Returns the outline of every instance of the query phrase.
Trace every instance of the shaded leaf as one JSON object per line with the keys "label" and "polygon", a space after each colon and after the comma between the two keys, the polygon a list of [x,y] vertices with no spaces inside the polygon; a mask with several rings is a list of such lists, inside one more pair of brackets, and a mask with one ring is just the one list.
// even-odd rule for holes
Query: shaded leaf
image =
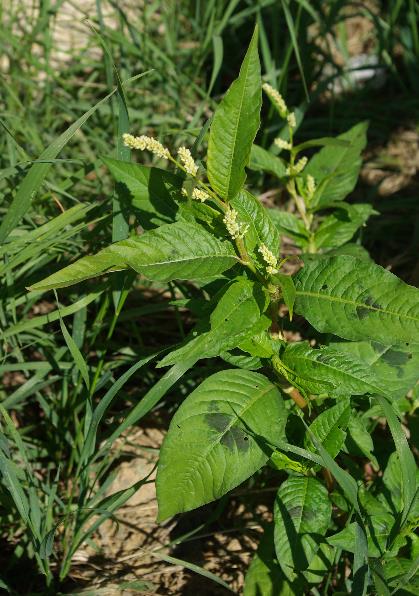
{"label": "shaded leaf", "polygon": [[279,178],[285,177],[286,170],[286,166],[281,159],[269,151],[255,144],[253,144],[251,149],[250,160],[248,167],[253,170],[267,172],[272,174]]}
{"label": "shaded leaf", "polygon": [[274,509],[275,530],[274,534],[276,555],[283,571],[290,580],[294,579],[294,571],[301,571],[308,568],[319,546],[318,537],[324,535],[328,528],[332,509],[326,488],[314,477],[294,476],[283,482],[277,494]]}

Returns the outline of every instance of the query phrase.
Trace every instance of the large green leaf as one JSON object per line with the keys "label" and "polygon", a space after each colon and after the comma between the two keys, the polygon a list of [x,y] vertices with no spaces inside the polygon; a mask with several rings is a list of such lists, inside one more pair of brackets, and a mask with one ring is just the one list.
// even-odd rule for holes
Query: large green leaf
{"label": "large green leaf", "polygon": [[[258,549],[253,558],[246,574],[243,595],[246,596],[295,596],[295,589],[297,586],[290,584],[284,575],[276,559],[274,543],[274,527],[271,523],[265,530],[258,547]],[[298,586],[300,590],[303,586]]]}
{"label": "large green leaf", "polygon": [[257,284],[245,279],[240,279],[231,284],[219,300],[216,307],[210,316],[210,330],[205,330],[206,323],[202,322],[194,332],[197,336],[180,348],[170,353],[160,362],[159,366],[171,365],[186,358],[190,358],[196,355],[200,358],[206,358],[216,356],[237,346],[242,342],[267,328],[270,324],[270,319],[263,314],[268,306],[268,298],[263,289]]}
{"label": "large green leaf", "polygon": [[286,413],[280,392],[266,377],[255,372],[234,369],[218,372],[208,378],[186,398],[174,416],[161,449],[156,482],[160,521],[179,512],[187,511],[219,498],[248,478],[267,462],[270,452],[269,443],[284,437]]}
{"label": "large green leaf", "polygon": [[337,248],[350,240],[361,226],[363,226],[370,216],[377,212],[368,204],[358,204],[356,205],[346,205],[345,209],[339,210],[325,218],[316,231],[314,237],[314,243],[317,248],[328,249]]}
{"label": "large green leaf", "polygon": [[334,459],[341,449],[345,441],[346,435],[345,431],[348,424],[351,412],[349,400],[341,400],[338,404],[327,409],[318,416],[309,427],[309,432],[306,436],[306,447],[315,452],[317,451],[309,433],[312,433]]}
{"label": "large green leaf", "polygon": [[340,352],[365,363],[370,369],[380,386],[386,389],[388,394],[395,398],[403,397],[415,384],[419,378],[419,344],[414,344],[394,346],[387,346],[374,341],[352,342],[346,342],[342,341],[329,344],[329,346]]}
{"label": "large green leaf", "polygon": [[343,255],[315,259],[307,258],[304,266],[294,278],[297,292],[295,311],[304,316],[319,332],[329,332],[349,340],[374,340],[388,345],[406,342],[419,342],[419,290],[406,284],[388,271],[377,265],[349,256]]}
{"label": "large green leaf", "polygon": [[178,207],[176,200],[181,199],[182,178],[164,170],[153,167],[147,167],[140,164],[131,163],[109,158],[102,158],[117,182],[116,191],[120,198],[121,205],[129,214],[137,212],[139,222],[144,229],[151,229],[157,226],[174,221]]}
{"label": "large green leaf", "polygon": [[285,177],[286,173],[286,165],[281,159],[269,151],[255,144],[253,144],[251,149],[250,160],[248,165],[249,169],[266,172],[273,174],[279,178]]}
{"label": "large green leaf", "polygon": [[246,191],[241,191],[231,202],[232,206],[236,209],[240,216],[240,220],[249,225],[249,228],[245,236],[245,243],[247,250],[251,253],[257,254],[257,248],[264,243],[275,256],[279,256],[279,246],[280,240],[278,228],[273,223],[268,212],[257,197]]}
{"label": "large green leaf", "polygon": [[317,189],[312,203],[320,208],[344,199],[355,187],[362,161],[361,153],[366,144],[366,133],[368,124],[364,122],[356,125],[345,133],[341,134],[336,138],[350,142],[347,146],[328,145],[322,148],[309,162],[304,171],[306,175],[312,175],[316,181]]}
{"label": "large green leaf", "polygon": [[214,115],[210,131],[208,147],[207,168],[208,178],[213,189],[224,199],[230,201],[240,190],[244,184],[246,176],[245,168],[249,161],[252,144],[260,124],[261,92],[261,84],[260,65],[258,53],[258,32],[256,27],[240,70],[239,76],[233,83],[218,107]]}
{"label": "large green leaf", "polygon": [[67,286],[109,271],[131,268],[151,279],[161,281],[168,281],[174,279],[203,279],[215,276],[232,267],[237,261],[232,245],[228,242],[221,242],[199,225],[183,222],[177,222],[173,224],[167,224],[138,236],[114,244],[102,250],[94,256],[85,257],[31,287],[30,290],[44,290]]}
{"label": "large green leaf", "polygon": [[319,546],[317,535],[325,535],[328,528],[332,509],[326,488],[317,480],[313,477],[299,476],[293,476],[283,482],[277,494],[274,509],[275,532],[274,534],[276,555],[283,571],[289,579],[293,580],[295,576],[294,571],[300,571],[308,568]]}
{"label": "large green leaf", "polygon": [[285,376],[309,393],[320,394],[328,394],[335,397],[369,393],[386,393],[386,388],[382,387],[368,366],[361,361],[340,352],[334,348],[326,347],[318,349],[311,348],[308,342],[298,342],[287,346],[280,356],[281,361],[287,368]]}

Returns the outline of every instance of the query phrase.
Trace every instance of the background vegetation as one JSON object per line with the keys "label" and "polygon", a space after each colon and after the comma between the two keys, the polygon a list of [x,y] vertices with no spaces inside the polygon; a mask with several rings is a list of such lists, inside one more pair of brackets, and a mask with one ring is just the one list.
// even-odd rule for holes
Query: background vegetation
{"label": "background vegetation", "polygon": [[[220,366],[216,359],[194,368],[150,411],[137,409],[141,399],[159,378],[153,364],[136,372],[149,356],[181,340],[194,322],[193,313],[184,310],[181,298],[194,298],[194,286],[168,288],[126,276],[122,292],[88,282],[57,294],[29,292],[25,288],[82,255],[90,253],[125,233],[113,201],[114,185],[100,157],[124,155],[118,139],[124,130],[155,135],[170,147],[193,144],[211,116],[214,104],[236,75],[256,19],[259,24],[263,79],[277,88],[305,117],[299,140],[340,133],[361,120],[370,120],[363,176],[351,199],[371,202],[378,213],[362,232],[362,242],[377,261],[411,284],[418,285],[419,220],[417,203],[419,156],[419,36],[417,3],[413,0],[359,2],[299,0],[214,0],[75,3],[43,1],[37,2],[5,2],[0,9],[1,26],[0,163],[0,285],[1,364],[0,501],[0,586],[13,593],[76,593],[82,589],[153,590],[159,593],[216,593],[209,575],[214,572],[239,591],[248,555],[255,549],[259,529],[277,487],[265,478],[173,524],[143,547],[134,565],[108,555],[112,524],[109,520],[147,479],[147,473],[133,477],[138,484],[110,495],[109,489],[125,462],[156,455],[162,431],[182,398],[209,372]],[[289,208],[268,175],[252,172],[248,182],[266,203]],[[272,110],[265,109],[259,144],[269,148],[280,126]],[[410,395],[403,425],[413,441],[417,436],[417,388]],[[94,405],[113,401],[97,422],[86,446],[85,430],[90,424]],[[389,457],[388,430],[383,424],[375,432],[381,436],[379,459]],[[110,94],[122,80],[127,104],[118,93]],[[154,440],[143,440],[147,430],[154,429]],[[100,577],[92,580],[93,569],[101,570]],[[232,533],[236,543],[224,539]],[[141,530],[141,518],[134,521]]]}

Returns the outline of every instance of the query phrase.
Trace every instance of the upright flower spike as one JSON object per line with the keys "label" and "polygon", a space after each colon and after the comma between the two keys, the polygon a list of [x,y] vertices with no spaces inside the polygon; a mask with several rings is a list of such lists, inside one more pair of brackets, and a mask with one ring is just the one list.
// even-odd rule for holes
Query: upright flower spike
{"label": "upright flower spike", "polygon": [[286,170],[286,175],[289,176],[295,176],[302,172],[308,161],[307,157],[301,157],[295,165],[287,167]]}
{"label": "upright flower spike", "polygon": [[208,199],[210,198],[207,192],[204,191],[198,188],[194,188],[192,192],[192,198],[199,201],[204,202]]}
{"label": "upright flower spike", "polygon": [[268,274],[275,275],[278,271],[278,263],[277,259],[273,253],[268,249],[264,243],[258,249],[258,251],[261,255],[266,264],[266,270]]}
{"label": "upright flower spike", "polygon": [[274,144],[280,149],[287,150],[291,150],[292,148],[291,144],[283,139],[279,137],[274,140]]}
{"label": "upright flower spike", "polygon": [[124,145],[132,149],[147,150],[161,158],[167,159],[170,157],[170,153],[168,149],[163,146],[157,139],[143,135],[137,137],[132,135],[128,133],[122,135]]}
{"label": "upright flower spike", "polygon": [[262,87],[275,106],[279,112],[281,117],[285,119],[288,113],[288,109],[286,104],[281,94],[274,88],[270,84],[266,83]]}
{"label": "upright flower spike", "polygon": [[291,112],[287,114],[287,121],[289,126],[294,129],[295,127],[296,129],[296,120],[295,113],[293,112]]}
{"label": "upright flower spike", "polygon": [[223,219],[225,225],[228,232],[233,239],[238,239],[243,237],[249,229],[249,225],[241,223],[237,221],[238,216],[238,212],[234,209],[228,208]]}
{"label": "upright flower spike", "polygon": [[306,179],[306,190],[308,198],[308,200],[311,200],[316,190],[316,185],[315,180],[313,176],[309,174]]}
{"label": "upright flower spike", "polygon": [[192,156],[190,150],[183,146],[178,149],[178,155],[181,162],[184,168],[188,174],[194,177],[196,176],[198,170],[198,166],[194,161]]}

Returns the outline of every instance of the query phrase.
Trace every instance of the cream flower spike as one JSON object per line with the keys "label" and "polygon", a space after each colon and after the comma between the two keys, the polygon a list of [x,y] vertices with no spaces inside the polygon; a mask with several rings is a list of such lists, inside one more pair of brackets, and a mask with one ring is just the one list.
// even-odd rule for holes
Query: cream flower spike
{"label": "cream flower spike", "polygon": [[147,150],[161,158],[167,159],[170,157],[170,153],[168,149],[163,146],[157,139],[143,135],[137,137],[127,133],[122,135],[124,145],[132,149]]}
{"label": "cream flower spike", "polygon": [[190,150],[183,146],[179,148],[177,153],[182,164],[187,173],[194,177],[197,175],[198,167],[194,161],[192,156]]}
{"label": "cream flower spike", "polygon": [[261,86],[268,96],[277,108],[282,118],[286,118],[288,111],[287,106],[281,94],[273,87],[270,84],[266,83]]}
{"label": "cream flower spike", "polygon": [[258,251],[262,256],[264,260],[267,265],[266,270],[268,274],[275,275],[278,271],[277,267],[278,263],[277,259],[271,251],[267,248],[265,244],[262,244],[258,249]]}
{"label": "cream flower spike", "polygon": [[243,237],[247,232],[249,228],[249,225],[237,222],[238,213],[237,211],[228,207],[228,208],[223,219],[225,225],[228,232],[233,239],[238,239]]}
{"label": "cream flower spike", "polygon": [[207,192],[204,191],[198,188],[194,188],[192,192],[192,198],[199,201],[204,202],[208,199],[210,198]]}

